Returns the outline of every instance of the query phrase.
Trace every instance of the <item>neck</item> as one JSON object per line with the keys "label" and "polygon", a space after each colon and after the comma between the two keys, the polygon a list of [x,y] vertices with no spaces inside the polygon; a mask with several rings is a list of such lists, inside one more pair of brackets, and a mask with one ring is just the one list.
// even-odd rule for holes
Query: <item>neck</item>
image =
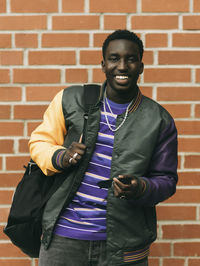
{"label": "neck", "polygon": [[128,103],[133,100],[134,97],[136,97],[138,89],[138,88],[136,85],[134,89],[130,89],[132,90],[127,92],[121,91],[117,91],[109,88],[109,86],[107,86],[106,89],[106,94],[107,98],[114,102],[121,104]]}

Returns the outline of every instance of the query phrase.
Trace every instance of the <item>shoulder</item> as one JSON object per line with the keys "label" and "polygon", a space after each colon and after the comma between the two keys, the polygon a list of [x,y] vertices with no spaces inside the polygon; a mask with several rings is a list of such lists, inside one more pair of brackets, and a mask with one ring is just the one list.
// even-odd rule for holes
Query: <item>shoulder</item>
{"label": "shoulder", "polygon": [[83,86],[81,85],[75,85],[68,87],[63,90],[63,97],[68,96],[75,96],[82,95],[83,93]]}
{"label": "shoulder", "polygon": [[83,99],[83,92],[84,94],[83,86],[79,85],[76,85],[68,87],[63,90],[62,101],[62,105],[65,106],[72,105],[76,106],[78,104],[82,105]]}
{"label": "shoulder", "polygon": [[153,115],[154,116],[160,116],[165,120],[171,120],[169,121],[173,120],[173,118],[172,116],[162,105],[148,97],[143,95],[143,99],[142,102],[143,108],[149,112],[149,114]]}

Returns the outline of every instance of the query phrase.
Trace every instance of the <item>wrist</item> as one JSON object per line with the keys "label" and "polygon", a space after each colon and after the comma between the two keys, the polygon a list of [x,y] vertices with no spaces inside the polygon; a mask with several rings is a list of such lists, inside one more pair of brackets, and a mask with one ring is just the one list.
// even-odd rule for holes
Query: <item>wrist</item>
{"label": "wrist", "polygon": [[63,164],[63,159],[66,152],[66,149],[61,149],[57,150],[54,154],[52,158],[52,163],[55,168],[55,169],[59,170],[63,170],[65,168]]}

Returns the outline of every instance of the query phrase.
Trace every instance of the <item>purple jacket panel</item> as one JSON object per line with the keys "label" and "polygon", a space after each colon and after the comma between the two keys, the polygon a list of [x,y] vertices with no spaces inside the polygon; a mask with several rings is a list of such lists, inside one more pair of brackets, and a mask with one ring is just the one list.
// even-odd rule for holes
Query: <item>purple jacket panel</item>
{"label": "purple jacket panel", "polygon": [[177,171],[177,164],[178,160],[177,155],[177,132],[175,124],[172,118],[171,122],[161,131],[150,165],[149,170],[146,177],[141,177],[147,182],[147,188],[143,196],[139,199],[133,201],[134,204],[139,205],[149,206],[153,206],[167,199],[171,196],[176,192],[176,185],[178,180]]}

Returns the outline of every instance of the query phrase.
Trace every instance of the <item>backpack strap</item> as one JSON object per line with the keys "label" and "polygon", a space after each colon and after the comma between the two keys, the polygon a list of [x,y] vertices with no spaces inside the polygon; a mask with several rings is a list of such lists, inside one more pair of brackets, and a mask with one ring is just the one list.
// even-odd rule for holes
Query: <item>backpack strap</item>
{"label": "backpack strap", "polygon": [[82,143],[86,142],[85,141],[85,135],[87,124],[88,118],[88,114],[91,107],[96,103],[98,98],[99,98],[100,92],[100,90],[101,86],[96,84],[85,84],[84,87],[84,92],[83,99],[85,108],[84,119],[83,133],[82,138]]}
{"label": "backpack strap", "polygon": [[100,90],[101,86],[96,84],[85,84],[84,87],[84,100],[85,108],[86,112],[89,106],[90,108],[90,106],[95,104],[96,103],[100,93]]}

